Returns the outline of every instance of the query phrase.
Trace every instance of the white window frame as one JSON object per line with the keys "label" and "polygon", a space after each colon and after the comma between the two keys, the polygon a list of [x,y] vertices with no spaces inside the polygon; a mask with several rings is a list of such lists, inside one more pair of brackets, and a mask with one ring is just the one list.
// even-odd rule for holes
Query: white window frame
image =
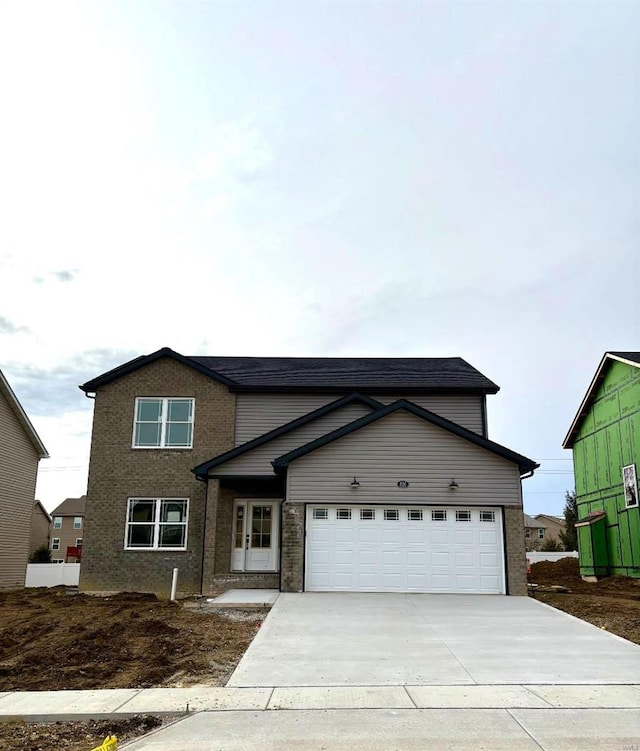
{"label": "white window frame", "polygon": [[479,521],[487,523],[495,523],[495,511],[491,510],[480,510],[479,515]]}
{"label": "white window frame", "polygon": [[[443,509],[432,509],[431,514],[431,521],[436,522],[447,522],[447,511]],[[442,514],[442,516],[438,515]]]}
{"label": "white window frame", "polygon": [[82,529],[82,517],[80,516],[74,516],[73,523],[73,529],[76,530]]}
{"label": "white window frame", "polygon": [[[150,497],[142,497],[136,496],[127,499],[125,522],[124,550],[138,552],[154,552],[158,551],[169,552],[179,552],[187,550],[188,537],[189,515],[190,499],[186,497],[164,497],[160,498]],[[180,547],[160,547],[158,544],[160,536],[160,527],[172,523],[160,523],[160,517],[161,507],[163,501],[182,501],[186,502],[186,508],[185,521],[182,523],[185,528],[184,546]],[[129,524],[129,515],[131,504],[139,501],[154,501],[156,505],[155,507],[154,522],[149,522],[139,523],[140,526],[153,524],[153,545],[148,547],[132,546],[127,546]]]}
{"label": "white window frame", "polygon": [[[132,448],[142,450],[146,449],[151,450],[189,450],[193,448],[193,441],[195,426],[195,398],[183,396],[163,397],[155,396],[148,396],[144,397],[136,397],[134,407],[132,439]],[[173,400],[191,401],[191,440],[189,445],[182,446],[166,445],[166,438],[168,419],[168,403]],[[160,436],[160,444],[156,446],[140,445],[136,445],[136,430],[138,410],[138,404],[145,401],[162,401],[161,418],[160,423],[161,427]]]}
{"label": "white window frame", "polygon": [[456,510],[456,522],[466,523],[467,522],[472,522],[471,511],[466,509]]}
{"label": "white window frame", "polygon": [[343,521],[352,519],[352,509],[347,507],[341,507],[336,509],[336,520]]}
{"label": "white window frame", "polygon": [[312,515],[313,520],[328,520],[329,517],[328,512],[328,508],[324,507],[316,507],[318,508],[313,508]]}
{"label": "white window frame", "polygon": [[529,528],[525,528],[525,539],[531,539],[531,529]]}
{"label": "white window frame", "polygon": [[545,529],[543,528],[538,528],[538,540],[544,540],[545,538]]}
{"label": "white window frame", "polygon": [[400,514],[399,509],[384,509],[384,521],[400,521]]}
{"label": "white window frame", "polygon": [[423,521],[424,514],[422,509],[407,509],[407,521]]}
{"label": "white window frame", "polygon": [[59,550],[61,549],[60,544],[61,546],[61,538],[57,537],[53,537],[51,540],[51,550]]}
{"label": "white window frame", "polygon": [[82,547],[83,543],[83,538],[76,538],[75,548],[76,547]]}
{"label": "white window frame", "polygon": [[62,523],[63,521],[61,516],[54,516],[53,519],[53,525],[52,525],[54,529],[61,529],[62,527]]}
{"label": "white window frame", "polygon": [[376,512],[374,508],[360,508],[360,520],[364,520],[368,521],[376,519]]}

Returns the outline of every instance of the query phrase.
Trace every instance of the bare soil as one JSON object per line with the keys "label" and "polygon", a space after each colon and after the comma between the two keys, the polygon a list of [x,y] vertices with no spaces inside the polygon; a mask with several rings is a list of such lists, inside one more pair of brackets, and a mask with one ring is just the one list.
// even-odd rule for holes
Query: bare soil
{"label": "bare soil", "polygon": [[202,684],[215,686],[224,685],[250,643],[267,613],[266,609],[216,613],[184,608],[179,604],[158,600],[153,594],[121,593],[108,597],[68,594],[64,588],[34,589],[0,593],[0,691],[163,687]]}
{"label": "bare soil", "polygon": [[[531,566],[530,581],[539,585],[534,598],[640,645],[640,579],[616,576],[604,578],[595,583],[589,583],[582,580],[579,573],[578,559],[566,558],[556,562],[542,561]],[[541,592],[546,587],[556,585],[567,587],[569,591],[565,593]]]}
{"label": "bare soil", "polygon": [[100,745],[105,738],[111,735],[116,737],[119,745],[149,732],[162,724],[162,719],[141,716],[127,719],[77,722],[61,722],[50,724],[0,723],[0,751],[88,751]]}

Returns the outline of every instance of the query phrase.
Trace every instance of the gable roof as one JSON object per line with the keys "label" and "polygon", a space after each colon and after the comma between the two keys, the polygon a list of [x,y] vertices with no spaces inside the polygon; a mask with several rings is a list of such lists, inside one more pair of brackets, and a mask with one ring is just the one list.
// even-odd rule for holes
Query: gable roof
{"label": "gable roof", "polygon": [[67,498],[51,512],[51,516],[83,516],[85,512],[86,495],[83,495],[77,498]]}
{"label": "gable roof", "polygon": [[49,458],[49,455],[45,447],[26,413],[1,370],[0,371],[0,394],[4,395],[9,405],[28,437],[35,449],[39,458]]}
{"label": "gable roof", "polygon": [[532,472],[539,467],[538,463],[442,417],[411,402],[401,399],[381,408],[377,411],[352,422],[298,448],[283,455],[272,462],[276,473],[284,471],[291,462],[326,445],[400,410],[405,410],[418,417],[518,465],[521,474]]}
{"label": "gable roof", "polygon": [[534,518],[528,515],[523,513],[524,525],[525,528],[545,528],[548,526],[543,522],[538,521],[538,517]]}
{"label": "gable roof", "polygon": [[197,356],[187,357],[165,347],[151,354],[139,357],[115,368],[83,384],[79,388],[88,393],[163,357],[169,357],[210,377],[225,384],[233,392],[268,392],[275,393],[287,391],[305,392],[340,393],[365,390],[383,393],[444,393],[455,392],[493,394],[498,392],[499,387],[460,357],[438,358],[354,358],[294,357],[213,357]]}
{"label": "gable roof", "polygon": [[611,351],[605,353],[592,380],[576,414],[569,430],[563,442],[563,448],[567,449],[572,448],[575,437],[583,420],[587,413],[594,395],[603,380],[608,368],[612,361],[618,361],[640,369],[640,352],[631,352]]}
{"label": "gable roof", "polygon": [[34,506],[34,510],[39,509],[42,514],[46,517],[47,521],[51,522],[51,517],[43,505],[40,500],[35,500]]}
{"label": "gable roof", "polygon": [[217,456],[212,459],[197,466],[191,470],[199,479],[205,479],[208,475],[209,470],[238,457],[254,449],[301,427],[330,413],[353,403],[360,403],[375,410],[382,408],[383,404],[365,395],[354,393],[338,399],[313,411],[291,421],[228,451]]}

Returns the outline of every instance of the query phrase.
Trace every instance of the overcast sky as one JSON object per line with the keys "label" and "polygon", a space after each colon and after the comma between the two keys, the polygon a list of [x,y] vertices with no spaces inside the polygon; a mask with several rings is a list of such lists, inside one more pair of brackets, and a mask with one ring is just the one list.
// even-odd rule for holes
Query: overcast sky
{"label": "overcast sky", "polygon": [[48,508],[86,489],[92,406],[76,385],[128,359],[166,345],[188,355],[462,356],[503,388],[488,404],[490,437],[541,462],[537,475],[524,483],[526,512],[562,513],[564,490],[573,487],[570,456],[560,445],[605,349],[640,349],[640,2],[303,2],[161,2],[35,2],[5,0],[0,5],[0,363],[52,456],[41,464],[37,494]]}

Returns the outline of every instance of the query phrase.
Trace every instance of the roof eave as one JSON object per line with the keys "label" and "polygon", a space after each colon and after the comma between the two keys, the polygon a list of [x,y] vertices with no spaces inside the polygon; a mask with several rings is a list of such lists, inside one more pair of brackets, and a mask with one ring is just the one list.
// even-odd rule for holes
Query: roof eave
{"label": "roof eave", "polygon": [[4,393],[18,420],[27,434],[38,455],[38,459],[45,459],[51,457],[30,420],[5,376],[0,369],[0,390]]}
{"label": "roof eave", "polygon": [[189,358],[167,347],[164,347],[154,352],[131,360],[79,386],[84,393],[93,393],[99,388],[158,360],[164,357],[169,357],[229,387],[235,383],[233,381]]}
{"label": "roof eave", "polygon": [[384,386],[352,384],[307,386],[287,385],[251,385],[234,383],[229,386],[230,391],[236,393],[285,393],[308,394],[343,394],[347,392],[365,392],[380,395],[457,395],[463,394],[474,395],[498,394],[499,387],[430,387]]}
{"label": "roof eave", "polygon": [[605,367],[613,360],[639,368],[640,366],[638,363],[616,355],[611,352],[605,352],[575,416],[568,432],[563,441],[562,447],[566,449],[571,449],[574,444],[574,438],[585,416],[588,411],[593,393],[600,383],[604,376]]}

